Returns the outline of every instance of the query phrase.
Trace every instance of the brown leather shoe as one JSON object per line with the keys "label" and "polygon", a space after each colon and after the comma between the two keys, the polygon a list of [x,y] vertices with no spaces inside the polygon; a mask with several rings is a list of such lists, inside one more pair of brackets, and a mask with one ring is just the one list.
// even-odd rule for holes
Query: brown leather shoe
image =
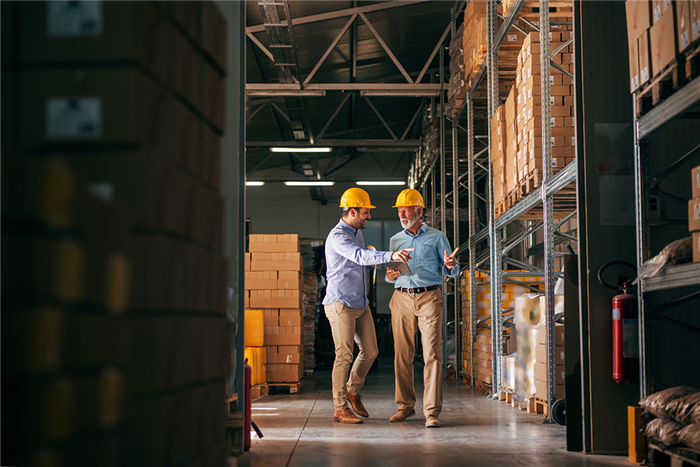
{"label": "brown leather shoe", "polygon": [[413,407],[408,408],[400,409],[388,420],[391,422],[396,422],[403,421],[412,416],[415,415],[415,411]]}
{"label": "brown leather shoe", "polygon": [[427,428],[437,428],[441,427],[441,425],[437,417],[433,415],[431,415],[427,417],[426,422],[425,424]]}
{"label": "brown leather shoe", "polygon": [[353,410],[357,415],[364,418],[368,418],[369,416],[368,412],[364,406],[362,402],[362,398],[359,394],[355,395],[347,392],[347,399],[350,403]]}
{"label": "brown leather shoe", "polygon": [[337,409],[334,413],[334,421],[341,423],[356,424],[360,424],[364,422],[352,413],[349,408],[346,407],[339,411]]}

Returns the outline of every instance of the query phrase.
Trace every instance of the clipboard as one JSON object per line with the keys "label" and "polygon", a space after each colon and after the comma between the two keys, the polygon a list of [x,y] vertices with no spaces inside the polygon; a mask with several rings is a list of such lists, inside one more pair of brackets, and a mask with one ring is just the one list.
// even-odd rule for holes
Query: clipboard
{"label": "clipboard", "polygon": [[387,268],[390,268],[399,271],[402,275],[411,274],[411,271],[407,263],[398,261],[393,261],[386,264]]}

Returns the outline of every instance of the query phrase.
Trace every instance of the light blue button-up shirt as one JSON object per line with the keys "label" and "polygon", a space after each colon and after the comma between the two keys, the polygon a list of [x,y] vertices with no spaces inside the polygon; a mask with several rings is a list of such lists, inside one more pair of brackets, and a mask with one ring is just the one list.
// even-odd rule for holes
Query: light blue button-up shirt
{"label": "light blue button-up shirt", "polygon": [[452,278],[457,277],[459,270],[459,263],[450,270],[444,264],[444,251],[448,251],[448,255],[453,252],[444,233],[423,223],[418,232],[415,236],[407,230],[400,231],[390,239],[390,249],[395,250],[409,248],[415,249],[411,254],[412,259],[406,262],[412,272],[402,274],[394,281],[386,281],[395,284],[395,288],[401,287],[406,288],[425,287],[435,285],[442,285],[442,273]]}
{"label": "light blue button-up shirt", "polygon": [[325,245],[325,253],[327,270],[326,274],[327,282],[326,293],[322,303],[326,305],[336,302],[340,302],[351,308],[362,309],[368,307],[366,276],[367,266],[391,262],[392,252],[367,250],[361,231],[353,228],[341,219],[337,225],[328,234]]}

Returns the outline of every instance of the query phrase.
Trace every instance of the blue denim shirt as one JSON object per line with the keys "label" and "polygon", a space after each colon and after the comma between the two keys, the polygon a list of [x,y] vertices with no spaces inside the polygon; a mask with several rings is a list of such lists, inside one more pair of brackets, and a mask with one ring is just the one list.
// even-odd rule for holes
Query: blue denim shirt
{"label": "blue denim shirt", "polygon": [[351,308],[362,309],[368,307],[366,276],[367,266],[391,262],[392,252],[367,250],[364,241],[361,231],[353,228],[341,219],[337,225],[328,234],[325,245],[327,287],[325,296],[322,303],[326,305],[333,303],[340,302]]}
{"label": "blue denim shirt", "polygon": [[[393,236],[390,240],[390,247],[393,251],[408,248],[416,248],[411,254],[412,258],[407,263],[412,273],[403,274],[394,281],[395,288],[402,287],[407,288],[424,287],[442,284],[442,273],[452,278],[457,277],[459,270],[459,263],[449,271],[444,264],[444,250],[451,254],[452,250],[444,233],[423,223],[416,236],[405,229]],[[393,282],[386,279],[389,283]]]}

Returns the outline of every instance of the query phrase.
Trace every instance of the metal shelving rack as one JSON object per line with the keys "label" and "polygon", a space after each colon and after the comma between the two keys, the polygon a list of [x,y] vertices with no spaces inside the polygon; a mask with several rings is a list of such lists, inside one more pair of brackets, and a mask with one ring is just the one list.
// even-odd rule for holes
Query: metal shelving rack
{"label": "metal shelving rack", "polygon": [[[648,139],[654,132],[673,120],[678,118],[700,103],[700,77],[697,77],[642,117],[635,120],[635,151],[634,164],[635,186],[637,263],[638,270],[645,261],[651,257],[649,212],[648,208],[650,199],[649,156]],[[653,347],[651,339],[652,323],[651,310],[647,309],[646,296],[652,292],[695,286],[700,286],[700,263],[693,263],[663,269],[657,276],[643,280],[638,288],[640,379],[640,399],[654,391],[654,382],[652,377],[653,361]],[[665,173],[671,172],[685,161],[697,154],[700,147],[696,147],[676,161]],[[687,300],[699,297],[700,291],[683,298]]]}
{"label": "metal shelving rack", "polygon": [[[500,29],[496,28],[497,20],[496,1],[487,2],[487,58],[476,75],[468,91],[464,102],[454,118],[452,127],[453,157],[457,154],[459,123],[466,111],[468,185],[469,239],[461,246],[469,248],[469,319],[471,323],[471,342],[473,346],[476,329],[476,283],[475,272],[487,259],[477,257],[477,244],[489,240],[489,261],[492,296],[491,305],[493,396],[497,396],[498,391],[503,382],[503,371],[501,367],[503,318],[501,286],[511,275],[503,272],[504,254],[540,228],[544,228],[544,270],[506,257],[506,262],[544,276],[548,326],[547,345],[549,360],[547,404],[550,421],[556,389],[554,334],[554,282],[558,275],[554,270],[554,235],[564,222],[574,216],[574,212],[555,224],[553,217],[553,196],[564,187],[577,180],[577,168],[574,162],[555,175],[552,175],[551,127],[543,126],[543,166],[545,170],[543,184],[499,217],[495,217],[493,198],[494,191],[490,151],[491,145],[489,130],[487,150],[475,154],[474,113],[474,97],[483,79],[487,78],[488,121],[494,114],[499,104],[498,67],[498,51],[525,2],[521,0],[511,6]],[[505,238],[505,226],[541,203],[543,207],[543,221],[521,230],[510,239]],[[550,60],[541,60],[542,121],[549,121],[550,109],[550,97],[549,78],[552,61],[550,56]],[[477,198],[485,199],[488,213],[488,226],[477,232]],[[476,192],[476,166],[485,171],[488,178],[487,197],[480,197]],[[540,31],[549,32],[549,0],[540,0]],[[547,33],[541,33],[540,38],[541,55],[550,55],[549,39]],[[459,225],[459,211],[455,208],[455,225]],[[477,160],[486,152],[485,164]],[[460,197],[454,196],[455,201]]]}

